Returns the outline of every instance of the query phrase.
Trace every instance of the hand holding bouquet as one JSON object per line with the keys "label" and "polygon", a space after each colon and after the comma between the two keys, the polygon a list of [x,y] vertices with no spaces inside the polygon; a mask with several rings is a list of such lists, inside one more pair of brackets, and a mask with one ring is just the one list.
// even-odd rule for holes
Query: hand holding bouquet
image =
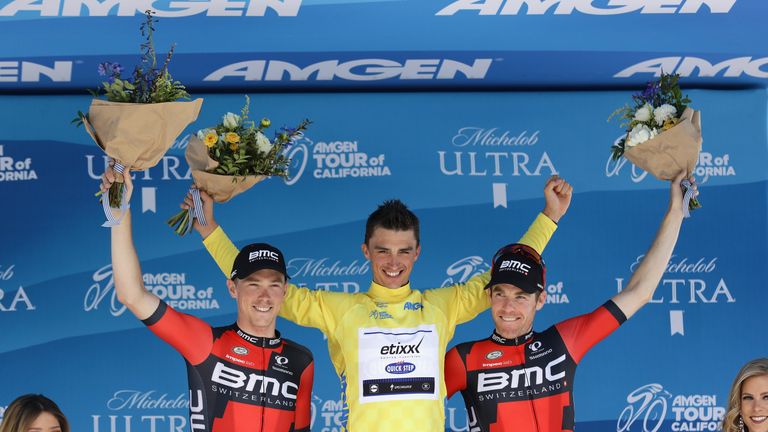
{"label": "hand holding bouquet", "polygon": [[[99,65],[99,74],[107,77],[98,91],[90,91],[94,97],[87,114],[80,112],[73,123],[84,124],[89,135],[115,162],[116,180],[109,189],[109,200],[102,200],[108,221],[105,226],[118,224],[120,220],[113,217],[110,207],[125,209],[121,197],[123,190],[123,176],[127,170],[142,170],[155,166],[182,131],[197,118],[203,99],[187,102],[174,102],[179,99],[188,99],[189,95],[181,83],[173,80],[167,68],[174,50],[172,46],[162,66],[158,68],[153,39],[155,19],[149,9],[146,13],[146,20],[141,26],[141,33],[147,40],[141,45],[142,51],[141,65],[135,67],[131,78],[122,78],[123,67],[115,63],[103,63]],[[107,100],[98,99],[103,95]]]}
{"label": "hand holding bouquet", "polygon": [[[690,100],[683,95],[678,84],[679,75],[663,74],[658,81],[650,82],[643,92],[632,96],[634,105],[628,105],[615,111],[609,119],[617,114],[623,120],[622,127],[626,128],[627,134],[611,146],[612,158],[616,160],[623,156],[639,167],[649,172],[661,180],[672,180],[681,172],[685,172],[686,178],[690,176],[697,162],[702,142],[700,112],[689,107]],[[683,180],[682,185],[685,192],[686,212],[701,207],[688,180]]]}
{"label": "hand holding bouquet", "polygon": [[248,189],[268,176],[287,177],[290,160],[285,155],[285,149],[302,136],[307,127],[311,122],[305,119],[295,128],[280,128],[271,141],[263,132],[272,125],[270,119],[264,118],[257,124],[249,119],[249,99],[246,95],[246,103],[239,115],[229,112],[224,115],[221,123],[212,128],[202,129],[190,140],[185,155],[191,169],[195,185],[191,190],[194,206],[187,210],[183,210],[171,218],[166,222],[180,235],[186,235],[192,228],[192,219],[197,218],[199,223],[206,224],[201,208],[199,188],[210,194],[215,202],[225,202]]}

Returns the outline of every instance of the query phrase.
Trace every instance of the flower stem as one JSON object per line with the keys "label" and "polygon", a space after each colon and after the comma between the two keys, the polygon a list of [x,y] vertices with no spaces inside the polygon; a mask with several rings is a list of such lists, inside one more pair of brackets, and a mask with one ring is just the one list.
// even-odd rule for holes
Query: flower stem
{"label": "flower stem", "polygon": [[180,212],[168,219],[167,223],[179,236],[183,236],[187,234],[191,231],[191,227],[189,226],[190,214],[190,210],[181,210]]}

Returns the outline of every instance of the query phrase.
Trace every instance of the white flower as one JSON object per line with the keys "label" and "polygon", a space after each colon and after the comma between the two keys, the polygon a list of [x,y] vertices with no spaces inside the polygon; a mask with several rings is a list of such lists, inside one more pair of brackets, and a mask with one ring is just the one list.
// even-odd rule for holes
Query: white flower
{"label": "white flower", "polygon": [[256,132],[256,144],[259,151],[264,153],[268,153],[272,149],[272,145],[267,137],[260,132]]}
{"label": "white flower", "polygon": [[239,126],[241,122],[241,118],[240,116],[230,112],[227,112],[223,117],[223,126],[228,129],[234,129]]}
{"label": "white flower", "polygon": [[663,125],[664,121],[669,119],[676,115],[677,111],[675,107],[671,105],[667,104],[663,104],[655,109],[653,113],[655,121],[657,125]]}
{"label": "white flower", "polygon": [[207,133],[207,131],[206,129],[202,129],[198,131],[196,135],[199,140],[201,141],[205,141],[205,137]]}
{"label": "white flower", "polygon": [[625,142],[625,148],[628,149],[653,138],[658,134],[658,129],[652,129],[645,125],[640,124],[635,126],[630,132]]}
{"label": "white flower", "polygon": [[645,105],[639,108],[636,112],[634,116],[634,120],[641,122],[646,122],[650,120],[653,112],[653,108],[650,104],[646,103]]}

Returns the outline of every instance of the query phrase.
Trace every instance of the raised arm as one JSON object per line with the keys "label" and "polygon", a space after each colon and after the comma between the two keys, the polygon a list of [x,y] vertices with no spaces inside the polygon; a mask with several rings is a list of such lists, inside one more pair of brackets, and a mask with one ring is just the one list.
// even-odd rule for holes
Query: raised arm
{"label": "raised arm", "polygon": [[[672,181],[670,187],[670,203],[652,245],[635,271],[624,289],[612,298],[614,302],[628,318],[650,301],[660,281],[677,241],[683,218],[683,195],[680,184],[684,177],[684,173]],[[696,181],[692,177],[690,182]]]}
{"label": "raised arm", "polygon": [[[145,289],[139,262],[132,238],[132,227],[130,210],[126,210],[126,214],[120,224],[111,228],[111,245],[112,265],[115,288],[119,301],[123,304],[138,318],[142,320],[149,318],[158,307],[159,300],[156,296]],[[103,176],[101,189],[104,194],[102,199],[107,199],[106,192],[115,180],[114,173],[110,167]],[[124,182],[126,190],[122,200],[129,202],[133,187],[130,175],[126,175]]]}
{"label": "raised arm", "polygon": [[[424,291],[424,295],[430,298],[431,302],[438,305],[459,324],[472,319],[490,306],[490,300],[484,288],[490,279],[490,270],[471,278],[463,284],[455,284],[444,288]],[[569,208],[572,195],[572,186],[558,176],[551,176],[544,187],[545,203],[545,208],[533,221],[526,232],[517,242],[530,246],[541,254],[557,228],[557,223]]]}
{"label": "raised arm", "polygon": [[[303,326],[317,328],[324,332],[334,328],[336,324],[335,316],[346,311],[353,301],[352,297],[338,293],[334,293],[298,287],[289,282],[286,297],[279,312],[280,316]],[[229,279],[233,264],[239,250],[214,219],[213,200],[209,195],[201,190],[200,194],[203,205],[203,209],[208,225],[202,226],[195,220],[193,227],[201,235],[205,248],[213,258],[226,278]],[[189,208],[192,202],[189,194],[181,208]]]}
{"label": "raised arm", "polygon": [[[550,177],[544,187],[545,207],[541,213],[549,219],[549,221],[541,220],[541,216],[537,217],[526,232],[518,242],[532,247],[541,255],[554,232],[556,225],[569,208],[572,196],[572,186],[563,179],[556,175]],[[547,223],[550,221],[554,223]]]}

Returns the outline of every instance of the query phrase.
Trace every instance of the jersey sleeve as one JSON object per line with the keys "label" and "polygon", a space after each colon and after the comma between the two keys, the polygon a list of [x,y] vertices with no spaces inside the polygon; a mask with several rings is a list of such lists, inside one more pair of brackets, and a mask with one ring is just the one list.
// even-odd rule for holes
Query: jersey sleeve
{"label": "jersey sleeve", "polygon": [[204,321],[196,317],[176,311],[161,300],[158,307],[150,317],[142,321],[152,332],[174,348],[192,365],[200,364],[208,357],[213,344],[213,335],[211,327]]}
{"label": "jersey sleeve", "polygon": [[354,303],[354,294],[332,292],[321,290],[314,290],[289,284],[286,296],[279,313],[280,316],[301,326],[317,328],[327,335],[333,332],[342,316]]}
{"label": "jersey sleeve", "polygon": [[[318,328],[326,334],[335,327],[335,322],[332,305],[336,305],[332,295],[327,297],[323,294],[330,294],[324,291],[314,291],[288,283],[286,297],[280,311],[279,315],[284,318],[303,326]],[[226,277],[229,279],[236,255],[240,252],[220,226],[202,241],[206,248]]]}
{"label": "jersey sleeve", "polygon": [[458,351],[457,347],[454,347],[446,354],[444,372],[447,394],[446,398],[449,399],[454,394],[465,389],[466,387],[466,366]]}
{"label": "jersey sleeve", "polygon": [[614,331],[623,323],[626,321],[626,317],[619,307],[611,300],[590,313],[568,319],[556,325],[558,331],[563,339],[568,350],[576,363],[578,364],[587,351]]}
{"label": "jersey sleeve", "polygon": [[525,234],[522,236],[518,242],[534,248],[541,256],[557,228],[557,224],[542,213],[539,213],[529,227]]}
{"label": "jersey sleeve", "polygon": [[314,370],[314,363],[312,360],[302,373],[300,380],[299,389],[297,395],[296,410],[294,426],[296,432],[310,432],[311,422],[311,409],[312,393]]}
{"label": "jersey sleeve", "polygon": [[203,243],[209,253],[213,258],[227,279],[229,279],[235,259],[239,251],[238,249],[219,225],[210,235],[203,240]]}
{"label": "jersey sleeve", "polygon": [[[473,277],[463,284],[457,284],[442,288],[424,291],[424,296],[432,303],[441,307],[456,324],[464,323],[474,318],[481,312],[490,307],[490,300],[485,291],[485,287],[490,279],[490,271]],[[532,247],[541,254],[558,226],[544,214],[539,213],[525,233],[518,242]]]}

